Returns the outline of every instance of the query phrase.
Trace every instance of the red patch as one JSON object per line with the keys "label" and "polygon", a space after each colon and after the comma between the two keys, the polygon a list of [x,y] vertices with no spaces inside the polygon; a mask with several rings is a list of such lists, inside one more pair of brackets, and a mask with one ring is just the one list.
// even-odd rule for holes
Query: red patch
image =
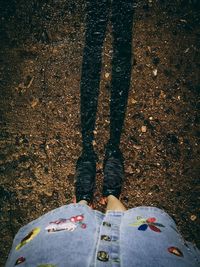
{"label": "red patch", "polygon": [[179,257],[183,257],[183,253],[181,252],[179,248],[175,247],[169,247],[168,249],[168,253],[169,252]]}
{"label": "red patch", "polygon": [[76,217],[71,217],[70,220],[72,222],[76,222]]}
{"label": "red patch", "polygon": [[156,218],[154,217],[150,218],[149,217],[146,221],[149,223],[154,223],[156,220]]}
{"label": "red patch", "polygon": [[83,223],[81,226],[81,228],[85,229],[86,228],[86,224]]}
{"label": "red patch", "polygon": [[24,262],[25,262],[26,259],[23,257],[21,257],[17,259],[15,263],[15,266],[20,264]]}
{"label": "red patch", "polygon": [[76,217],[76,221],[81,221],[85,218],[84,217],[83,215],[79,215],[77,216]]}
{"label": "red patch", "polygon": [[157,232],[161,232],[161,230],[157,227],[153,225],[149,224],[149,228],[153,231]]}

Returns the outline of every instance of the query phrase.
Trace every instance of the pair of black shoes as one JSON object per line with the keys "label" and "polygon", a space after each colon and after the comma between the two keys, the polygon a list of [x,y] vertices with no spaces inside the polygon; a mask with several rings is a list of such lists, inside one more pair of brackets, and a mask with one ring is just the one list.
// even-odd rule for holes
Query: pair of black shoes
{"label": "pair of black shoes", "polygon": [[[106,197],[110,195],[114,195],[115,197],[119,198],[121,191],[122,183],[124,179],[124,161],[123,156],[119,148],[108,143],[105,147],[105,156],[103,164],[104,179],[103,184],[103,197]],[[76,202],[79,202],[81,200],[85,200],[90,203],[92,202],[95,187],[96,175],[96,163],[98,159],[94,151],[83,151],[77,162],[76,166],[75,183],[75,188]]]}

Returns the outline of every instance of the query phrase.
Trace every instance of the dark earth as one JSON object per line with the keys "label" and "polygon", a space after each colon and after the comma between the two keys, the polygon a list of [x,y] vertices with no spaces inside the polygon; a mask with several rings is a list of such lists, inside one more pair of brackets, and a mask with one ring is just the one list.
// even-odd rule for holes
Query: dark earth
{"label": "dark earth", "polygon": [[[12,1],[1,1],[0,6],[0,127],[0,231],[1,235],[0,250],[0,266],[4,266],[14,236],[20,227],[48,211],[71,202],[74,194],[74,177],[76,161],[81,153],[80,102],[80,94],[79,90],[85,26],[85,1],[46,0],[46,1],[10,0]],[[122,199],[127,208],[143,205],[157,206],[168,212],[176,222],[180,231],[187,240],[193,242],[200,248],[200,220],[199,216],[200,198],[200,153],[199,146],[200,130],[199,126],[200,92],[200,5],[198,0],[164,0],[137,0],[134,5],[133,46],[132,76],[124,130],[122,135],[121,146],[125,159],[125,169],[126,179],[123,186]],[[109,25],[104,47],[101,84],[94,147],[99,157],[95,203],[98,209],[104,208],[99,204],[103,176],[102,169],[104,146],[109,136],[109,96],[112,50],[112,39],[111,28]]]}

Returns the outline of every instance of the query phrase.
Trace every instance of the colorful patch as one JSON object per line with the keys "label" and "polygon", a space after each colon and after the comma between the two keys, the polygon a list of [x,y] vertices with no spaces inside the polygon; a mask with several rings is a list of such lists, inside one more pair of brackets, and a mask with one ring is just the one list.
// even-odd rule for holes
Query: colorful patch
{"label": "colorful patch", "polygon": [[34,238],[37,236],[40,231],[40,228],[36,228],[34,229],[26,235],[16,247],[16,250],[18,250],[33,239]]}
{"label": "colorful patch", "polygon": [[78,216],[74,216],[68,219],[61,218],[55,221],[50,222],[48,226],[45,229],[49,232],[53,232],[62,231],[64,230],[72,232],[73,231],[78,227],[80,226],[83,230],[84,229],[87,227],[85,223],[83,223],[84,217],[83,215],[76,215]]}
{"label": "colorful patch", "polygon": [[154,217],[152,217],[145,219],[139,216],[137,218],[137,222],[136,222],[132,224],[129,225],[132,226],[139,226],[138,229],[138,230],[142,231],[146,231],[148,227],[153,231],[158,233],[162,231],[157,227],[166,227],[160,223],[158,223],[156,222],[156,218]]}
{"label": "colorful patch", "polygon": [[176,255],[174,256],[183,257],[183,253],[181,252],[179,248],[175,247],[170,247],[168,248],[168,252],[171,252],[169,253]]}
{"label": "colorful patch", "polygon": [[21,257],[17,259],[15,263],[15,266],[20,264],[24,262],[25,262],[26,259],[23,257]]}

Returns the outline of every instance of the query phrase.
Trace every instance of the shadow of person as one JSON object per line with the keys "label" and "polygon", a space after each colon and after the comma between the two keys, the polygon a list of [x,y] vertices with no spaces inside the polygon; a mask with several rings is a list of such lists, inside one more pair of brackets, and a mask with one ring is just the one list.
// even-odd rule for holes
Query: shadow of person
{"label": "shadow of person", "polygon": [[81,117],[82,137],[83,149],[92,148],[92,142],[94,137],[93,133],[95,125],[101,72],[102,54],[103,43],[105,38],[106,30],[109,19],[111,20],[113,39],[112,77],[111,84],[110,117],[110,138],[109,143],[118,146],[120,142],[121,133],[124,121],[127,103],[131,74],[131,61],[132,39],[133,9],[133,1],[131,0],[124,1],[120,0],[96,0],[98,1],[88,0],[86,8],[86,24],[85,45],[83,53],[82,71],[80,88],[81,94]]}

